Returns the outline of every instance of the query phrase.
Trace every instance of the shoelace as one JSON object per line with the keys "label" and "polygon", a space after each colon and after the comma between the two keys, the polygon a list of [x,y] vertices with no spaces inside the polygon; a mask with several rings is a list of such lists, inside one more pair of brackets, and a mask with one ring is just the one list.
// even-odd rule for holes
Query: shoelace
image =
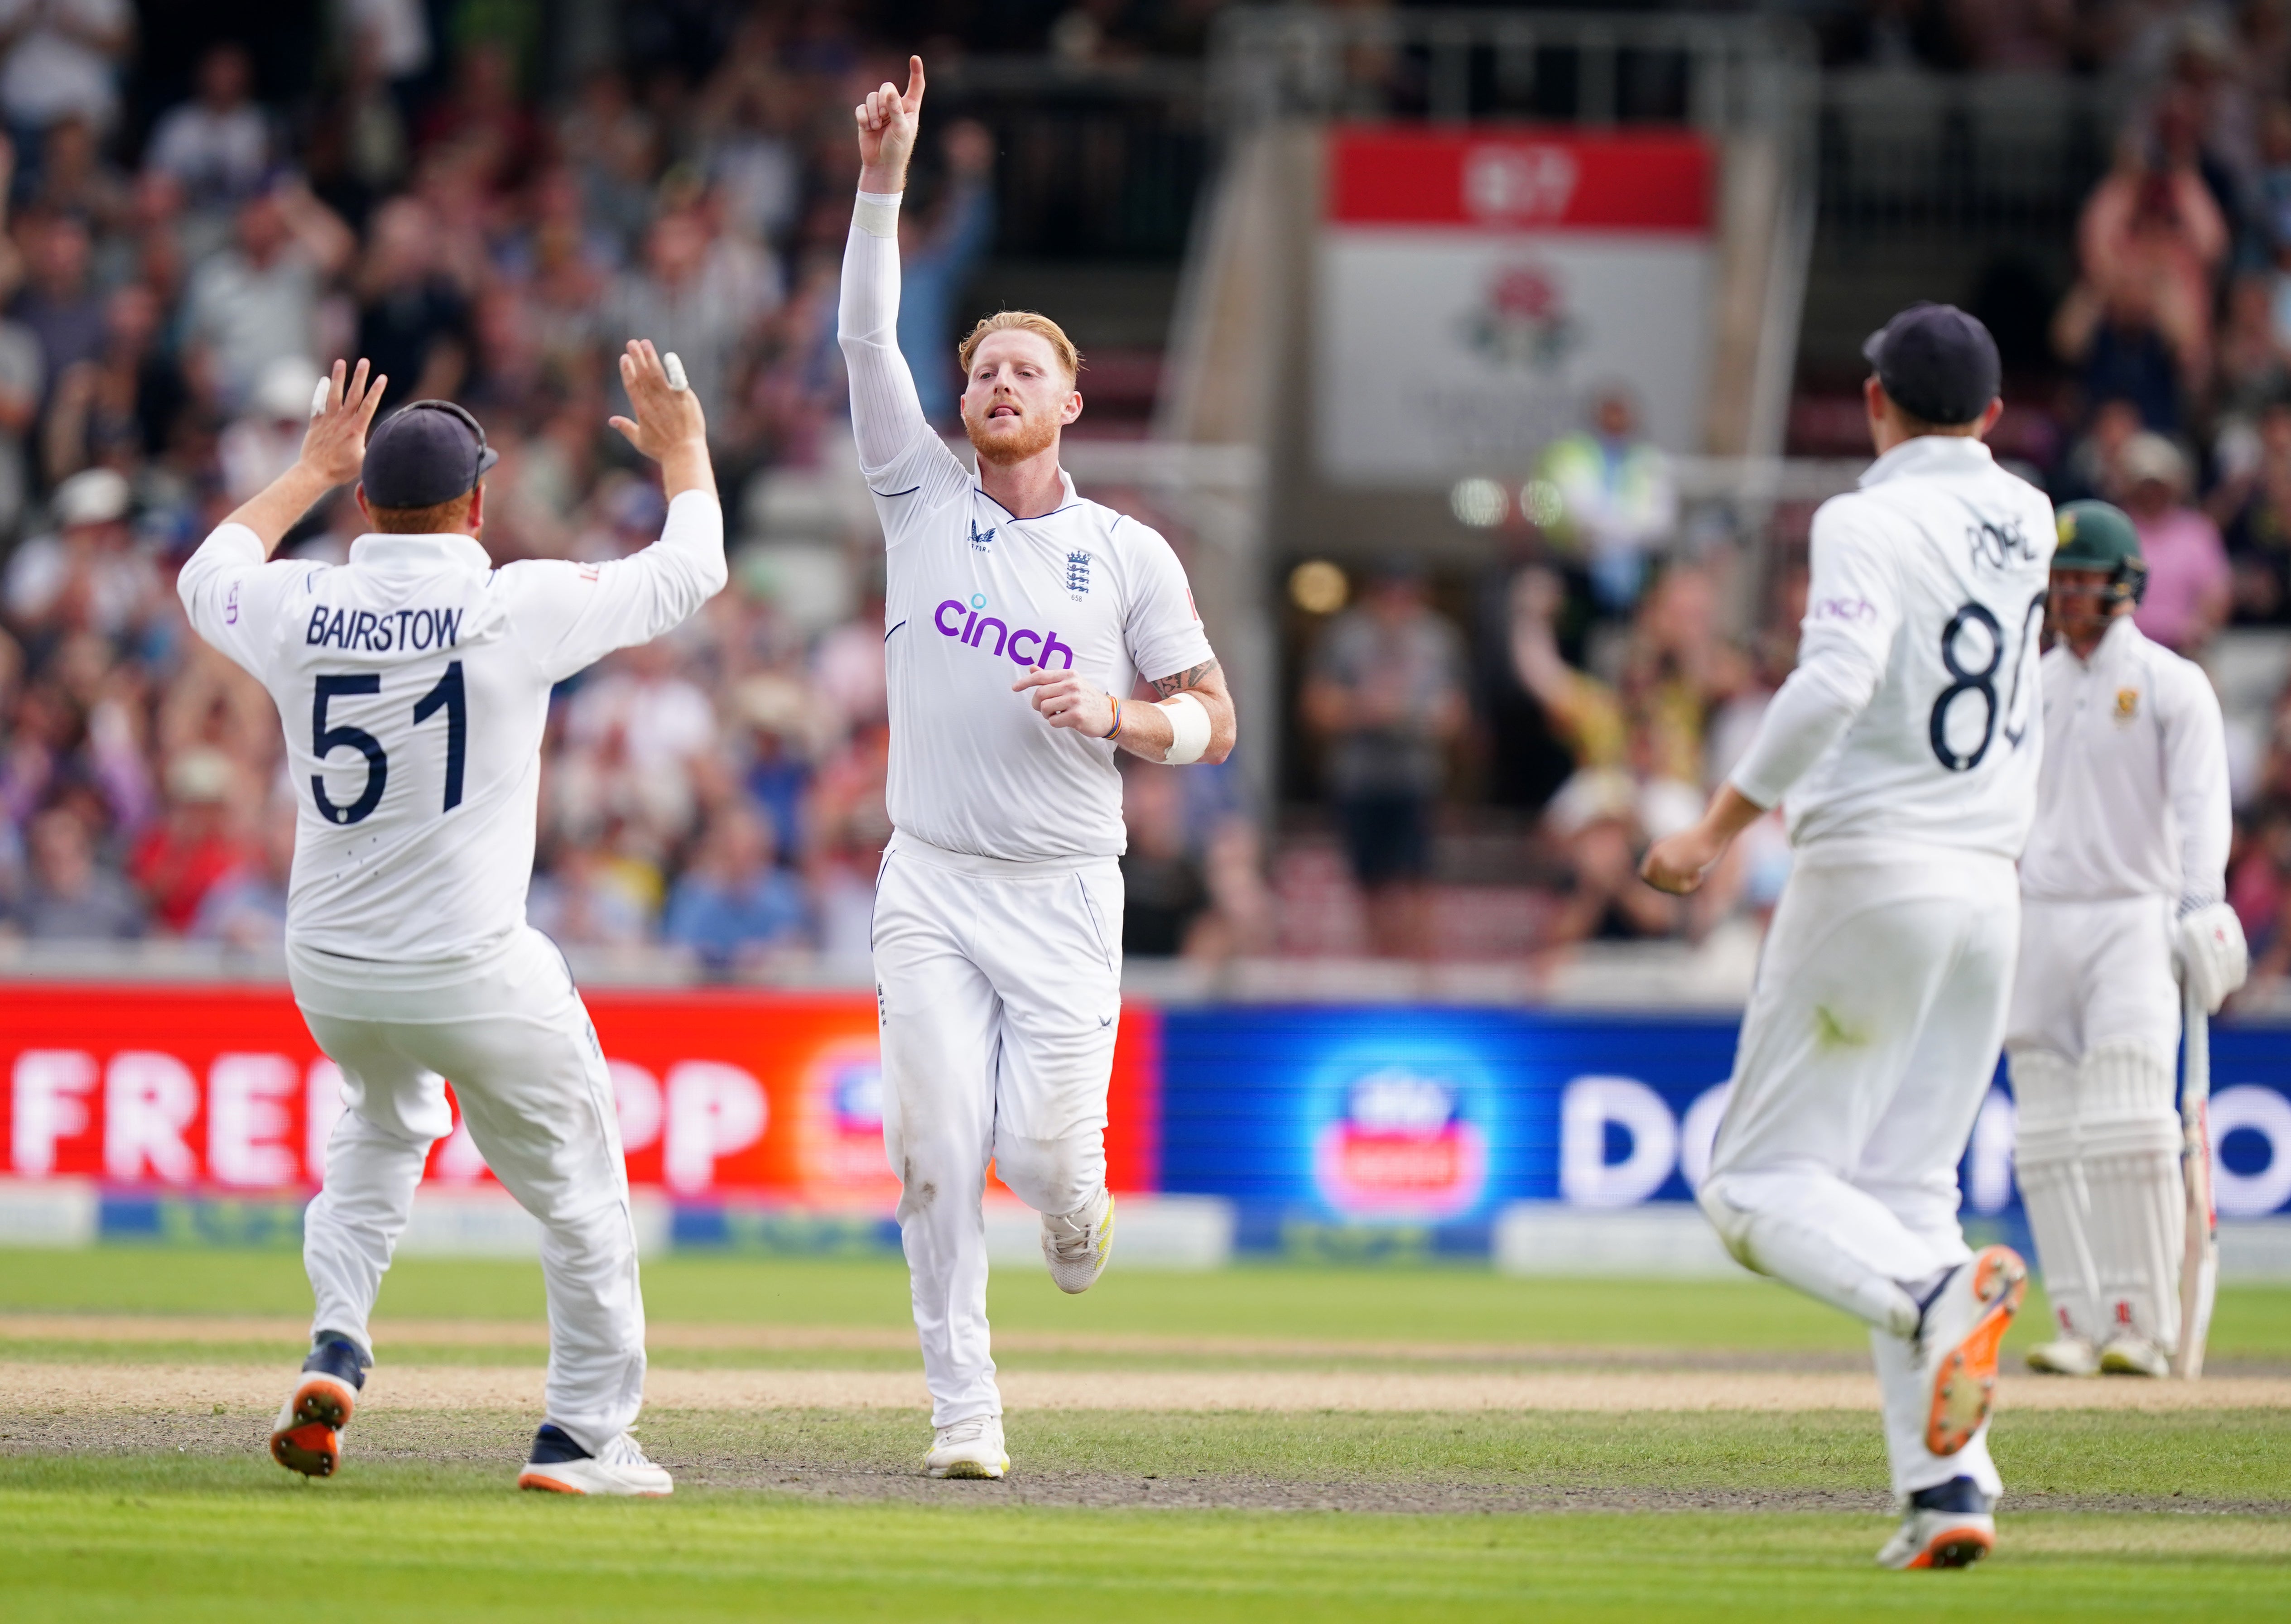
{"label": "shoelace", "polygon": [[1077,1223],[1069,1216],[1045,1216],[1053,1251],[1063,1260],[1082,1260],[1091,1256],[1096,1250],[1100,1226],[1098,1222]]}
{"label": "shoelace", "polygon": [[625,1431],[607,1443],[597,1457],[602,1464],[615,1467],[647,1466],[652,1464],[633,1438]]}
{"label": "shoelace", "polygon": [[939,1430],[937,1443],[939,1447],[950,1447],[968,1444],[977,1442],[985,1436],[994,1419],[989,1416],[979,1416],[961,1420]]}

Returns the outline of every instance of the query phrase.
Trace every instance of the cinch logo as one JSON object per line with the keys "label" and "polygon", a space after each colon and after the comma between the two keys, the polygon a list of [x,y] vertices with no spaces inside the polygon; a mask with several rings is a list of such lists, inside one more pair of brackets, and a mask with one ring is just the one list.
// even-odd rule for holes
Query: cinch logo
{"label": "cinch logo", "polygon": [[1024,628],[1012,630],[1001,619],[982,614],[987,606],[984,594],[972,594],[967,607],[961,599],[949,599],[937,606],[933,623],[942,636],[957,639],[968,647],[985,649],[990,628],[993,637],[993,654],[1009,656],[1017,665],[1049,667],[1053,655],[1063,655],[1063,669],[1073,669],[1073,649],[1057,639],[1055,631],[1039,631]]}

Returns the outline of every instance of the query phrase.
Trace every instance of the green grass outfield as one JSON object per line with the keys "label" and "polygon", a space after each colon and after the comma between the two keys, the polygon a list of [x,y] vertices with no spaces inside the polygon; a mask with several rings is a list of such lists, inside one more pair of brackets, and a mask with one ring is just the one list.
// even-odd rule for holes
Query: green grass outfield
{"label": "green grass outfield", "polygon": [[[1849,1412],[1439,1413],[1050,1411],[1012,1415],[1013,1484],[916,1484],[922,1418],[911,1412],[659,1411],[646,1418],[647,1444],[685,1474],[671,1501],[591,1504],[507,1492],[510,1466],[533,1416],[376,1411],[353,1430],[351,1463],[340,1481],[305,1484],[260,1457],[260,1416],[169,1416],[164,1440],[91,1448],[59,1414],[0,1413],[0,1619],[246,1619],[296,1612],[346,1620],[1042,1619],[1681,1619],[1988,1616],[2014,1620],[2256,1619],[2291,1613],[2291,1411],[2006,1412],[1993,1444],[2011,1487],[1998,1556],[1967,1574],[1885,1575],[1869,1563],[1890,1527],[1875,1419]],[[1376,1361],[1483,1344],[1485,1363],[1527,1347],[1738,1352],[1745,1362],[1845,1356],[1865,1345],[1856,1326],[1768,1283],[1512,1281],[1478,1269],[1240,1267],[1209,1275],[1120,1272],[1084,1298],[1064,1299],[1035,1269],[999,1272],[991,1308],[998,1330],[1138,1339],[1293,1340],[1316,1348],[1212,1351],[1207,1363],[1340,1366],[1343,1343],[1377,1344]],[[293,1254],[109,1247],[81,1253],[0,1251],[0,1313],[300,1315],[309,1301]],[[905,1324],[904,1277],[896,1264],[675,1258],[646,1266],[655,1324],[782,1324],[881,1331]],[[531,1265],[407,1260],[390,1274],[379,1319],[536,1319],[540,1275]],[[2291,1288],[2223,1292],[2214,1356],[2279,1374],[2291,1366]],[[293,1361],[293,1347],[122,1341],[77,1348],[14,1339],[0,1323],[0,1360]],[[1116,1483],[1173,1503],[1094,1507],[1043,1503],[1043,1489]],[[1421,1500],[1430,1511],[1311,1509],[1318,1499],[1378,1507]],[[804,1355],[814,1366],[881,1364],[831,1350]],[[486,1352],[487,1362],[538,1357],[530,1347]],[[1003,1361],[1016,1370],[1056,1355],[1026,1350]],[[1033,1474],[1033,1503],[1008,1491]]]}
{"label": "green grass outfield", "polygon": [[[1118,1262],[1103,1286],[1081,1298],[1065,1297],[1039,1268],[1002,1266],[993,1274],[990,1314],[997,1329],[1113,1335],[1250,1338],[1393,1343],[1860,1351],[1867,1334],[1847,1317],[1765,1280],[1649,1282],[1512,1278],[1480,1267],[1242,1266],[1207,1274],[1121,1270]],[[311,1298],[296,1252],[108,1246],[83,1251],[0,1250],[0,1311],[307,1315]],[[647,1314],[654,1323],[904,1328],[909,1323],[905,1270],[900,1262],[752,1258],[673,1254],[643,1266]],[[403,1260],[385,1277],[376,1319],[541,1319],[545,1301],[538,1266],[523,1262]],[[2291,1287],[2223,1287],[2210,1345],[2214,1359],[2291,1363]],[[2040,1290],[2033,1289],[2011,1335],[2015,1347],[2044,1339],[2049,1320]]]}

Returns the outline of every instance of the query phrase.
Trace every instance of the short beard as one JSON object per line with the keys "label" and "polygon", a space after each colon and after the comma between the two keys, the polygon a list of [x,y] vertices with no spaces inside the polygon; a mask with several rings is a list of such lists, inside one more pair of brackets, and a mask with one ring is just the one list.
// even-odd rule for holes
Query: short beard
{"label": "short beard", "polygon": [[1035,456],[1049,448],[1057,438],[1059,425],[1053,421],[1021,418],[1025,430],[1018,438],[991,440],[981,433],[979,427],[965,414],[963,419],[966,432],[981,461],[999,466],[1009,466]]}

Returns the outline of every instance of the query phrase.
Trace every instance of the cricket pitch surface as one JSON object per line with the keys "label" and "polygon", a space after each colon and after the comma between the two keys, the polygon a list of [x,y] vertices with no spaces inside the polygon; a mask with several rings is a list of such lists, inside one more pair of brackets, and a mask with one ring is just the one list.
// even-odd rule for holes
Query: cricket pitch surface
{"label": "cricket pitch surface", "polygon": [[[2198,1383],[2005,1377],[1992,1444],[2007,1483],[1996,1556],[1964,1575],[1885,1575],[1869,1565],[1892,1522],[1871,1379],[1857,1328],[1765,1282],[1522,1281],[1467,1268],[1242,1267],[1204,1276],[1113,1272],[1085,1298],[1062,1299],[1038,1270],[998,1270],[991,1304],[1013,1471],[1002,1483],[935,1483],[919,1475],[928,1412],[896,1263],[674,1258],[647,1266],[650,1367],[640,1441],[679,1480],[668,1502],[568,1503],[509,1489],[541,1411],[546,1333],[534,1266],[408,1260],[391,1274],[374,1329],[377,1359],[334,1480],[307,1483],[270,1464],[263,1443],[304,1346],[307,1298],[292,1253],[111,1249],[0,1256],[0,1609],[11,1620],[151,1616],[238,1618],[321,1596],[339,1618],[863,1618],[903,1612],[1009,1620],[1277,1617],[1362,1619],[1822,1617],[1933,1612],[1934,1584],[1978,1589],[1957,1603],[2031,1618],[2255,1617],[2291,1602],[2291,1289],[2237,1288],[2223,1297],[2210,1377]],[[2043,1305],[2033,1301],[2006,1355],[2043,1333]]]}

